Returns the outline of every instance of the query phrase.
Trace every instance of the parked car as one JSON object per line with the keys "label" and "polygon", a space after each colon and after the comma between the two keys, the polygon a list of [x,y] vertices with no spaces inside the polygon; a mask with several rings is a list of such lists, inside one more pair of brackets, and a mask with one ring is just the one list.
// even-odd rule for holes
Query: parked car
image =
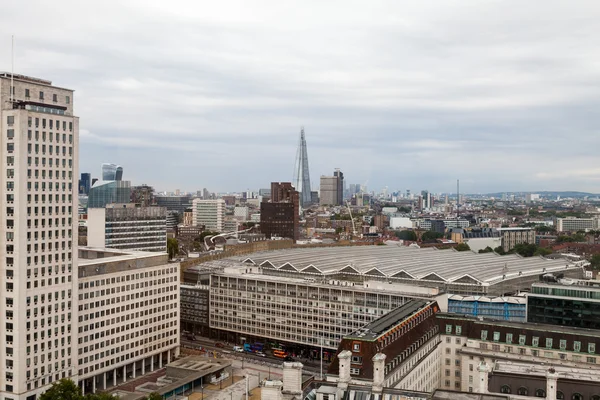
{"label": "parked car", "polygon": [[255,354],[258,356],[262,357],[266,357],[266,354],[262,352],[256,352]]}
{"label": "parked car", "polygon": [[244,352],[244,348],[240,346],[234,346],[233,349],[233,351],[238,352]]}
{"label": "parked car", "polygon": [[222,343],[220,342],[216,342],[218,343],[215,343],[215,346],[219,348],[223,348],[226,346]]}

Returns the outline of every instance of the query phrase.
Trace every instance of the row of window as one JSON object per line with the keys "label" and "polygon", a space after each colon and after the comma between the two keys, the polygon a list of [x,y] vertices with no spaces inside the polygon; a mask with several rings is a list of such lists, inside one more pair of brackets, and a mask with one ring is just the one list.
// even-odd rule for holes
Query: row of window
{"label": "row of window", "polygon": [[[546,398],[546,390],[542,388],[537,388],[534,392],[535,397]],[[524,387],[518,387],[516,394],[522,396],[529,396],[529,392],[528,388]],[[501,385],[500,392],[504,394],[511,394],[512,390],[510,385]],[[576,392],[571,396],[571,400],[585,400],[583,395],[577,392]],[[564,400],[565,398],[563,391],[557,391],[556,396],[557,400]],[[590,396],[590,400],[600,400],[600,394]]]}
{"label": "row of window", "polygon": [[[26,99],[30,99],[32,96],[32,92],[29,88],[25,88],[25,90],[24,95]],[[53,94],[52,95],[52,101],[56,103],[60,102],[59,101],[59,95],[55,93]],[[45,96],[44,91],[38,91],[38,99],[40,100],[44,100]],[[70,96],[66,95],[64,99],[64,103],[66,104],[70,104],[71,100]],[[16,96],[16,88],[15,86],[11,86],[11,92],[12,96]]]}

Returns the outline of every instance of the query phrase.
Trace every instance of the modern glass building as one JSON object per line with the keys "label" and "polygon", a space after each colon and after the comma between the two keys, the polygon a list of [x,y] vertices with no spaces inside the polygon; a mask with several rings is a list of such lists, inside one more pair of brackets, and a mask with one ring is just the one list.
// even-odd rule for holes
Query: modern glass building
{"label": "modern glass building", "polygon": [[91,174],[89,173],[81,173],[81,177],[79,181],[79,189],[78,194],[81,195],[88,195],[91,187]]}
{"label": "modern glass building", "polygon": [[131,193],[131,185],[129,181],[110,181],[108,182],[97,182],[90,190],[88,198],[88,208],[104,208],[107,204],[118,203],[127,203],[130,201]]}
{"label": "modern glass building", "polygon": [[583,328],[600,329],[600,281],[573,281],[569,280],[570,286],[563,283],[537,283],[532,285],[532,291],[527,297],[527,321],[532,322]]}
{"label": "modern glass building", "polygon": [[119,165],[108,163],[104,163],[102,166],[102,181],[121,181],[123,174],[123,168]]}
{"label": "modern glass building", "polygon": [[509,321],[526,322],[526,298],[522,296],[494,297],[480,296],[473,296],[451,295],[448,298],[448,312],[462,315],[471,316],[483,317]]}

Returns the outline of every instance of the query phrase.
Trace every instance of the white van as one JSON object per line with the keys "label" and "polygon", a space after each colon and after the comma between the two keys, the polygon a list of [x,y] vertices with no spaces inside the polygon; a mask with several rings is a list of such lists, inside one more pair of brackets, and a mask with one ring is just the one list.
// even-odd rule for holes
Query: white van
{"label": "white van", "polygon": [[233,349],[233,351],[238,352],[244,352],[244,351],[243,347],[238,346],[234,346]]}

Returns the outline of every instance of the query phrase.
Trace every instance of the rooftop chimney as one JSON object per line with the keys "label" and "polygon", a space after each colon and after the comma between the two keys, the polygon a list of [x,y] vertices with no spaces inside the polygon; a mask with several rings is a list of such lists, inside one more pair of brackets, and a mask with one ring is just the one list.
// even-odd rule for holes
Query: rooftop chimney
{"label": "rooftop chimney", "polygon": [[385,374],[385,363],[386,355],[382,353],[378,353],[372,358],[373,364],[373,380],[372,393],[382,393],[384,384]]}
{"label": "rooftop chimney", "polygon": [[338,389],[342,390],[346,390],[351,379],[350,372],[350,368],[352,352],[348,350],[344,350],[338,354],[339,364],[339,372]]}
{"label": "rooftop chimney", "polygon": [[283,393],[284,397],[301,396],[302,392],[302,374],[303,364],[299,362],[283,362]]}
{"label": "rooftop chimney", "polygon": [[482,361],[478,367],[479,375],[479,393],[488,393],[488,385],[489,377],[488,375],[491,370],[489,366],[487,365],[485,361]]}

